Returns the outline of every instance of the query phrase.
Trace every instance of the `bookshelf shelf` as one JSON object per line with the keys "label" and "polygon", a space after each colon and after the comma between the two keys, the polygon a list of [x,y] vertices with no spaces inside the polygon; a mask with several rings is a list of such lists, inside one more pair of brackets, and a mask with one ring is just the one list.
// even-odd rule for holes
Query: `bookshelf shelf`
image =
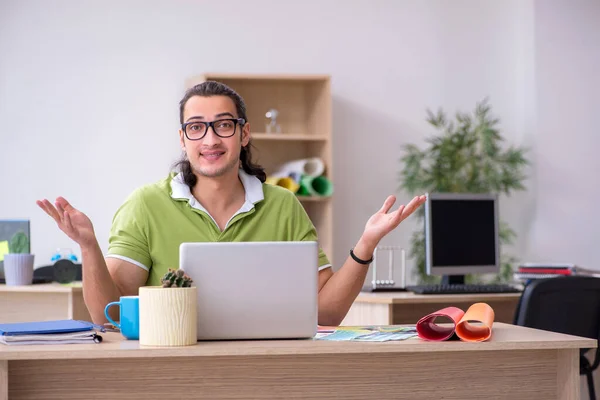
{"label": "bookshelf shelf", "polygon": [[269,82],[280,81],[286,83],[294,81],[298,81],[302,83],[313,81],[319,82],[326,81],[330,79],[329,75],[319,74],[272,74],[250,73],[229,73],[207,72],[191,79],[194,79],[199,77],[208,80],[214,80],[218,81],[229,80],[256,81],[265,81]]}
{"label": "bookshelf shelf", "polygon": [[292,134],[282,133],[278,134],[264,133],[252,133],[252,140],[260,140],[283,141],[322,141],[324,142],[328,140],[328,136],[321,136],[306,134]]}
{"label": "bookshelf shelf", "polygon": [[332,196],[321,196],[323,197],[315,196],[295,196],[302,202],[326,202],[331,200]]}
{"label": "bookshelf shelf", "polygon": [[[265,168],[267,175],[274,173],[282,164],[289,161],[316,157],[321,159],[325,166],[324,176],[334,183],[332,172],[332,133],[331,90],[330,75],[252,74],[222,73],[210,72],[191,77],[185,81],[186,88],[208,80],[221,81],[236,90],[244,99],[247,109],[247,115],[252,138],[253,154],[255,161]],[[296,196],[307,212],[317,230],[320,244],[333,264],[333,203],[331,196],[303,196]],[[279,111],[277,121],[281,127],[282,133],[265,133],[268,120],[264,114],[273,108]]]}

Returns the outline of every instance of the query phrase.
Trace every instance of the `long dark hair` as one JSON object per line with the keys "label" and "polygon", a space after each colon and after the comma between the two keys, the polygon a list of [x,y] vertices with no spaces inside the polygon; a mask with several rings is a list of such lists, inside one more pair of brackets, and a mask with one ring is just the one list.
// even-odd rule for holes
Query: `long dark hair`
{"label": "long dark hair", "polygon": [[[234,102],[238,116],[248,122],[245,103],[241,96],[234,90],[228,86],[220,82],[212,81],[205,81],[188,89],[179,104],[179,108],[180,124],[183,124],[183,117],[185,105],[190,98],[194,96],[201,96],[205,97],[212,96],[227,96]],[[247,145],[241,148],[240,157],[241,165],[244,171],[249,174],[255,176],[262,182],[266,182],[266,174],[263,167],[253,162],[251,149],[252,145],[250,140]],[[196,185],[197,179],[193,172],[191,165],[185,154],[182,157],[174,166],[180,168],[185,182],[191,189]]]}

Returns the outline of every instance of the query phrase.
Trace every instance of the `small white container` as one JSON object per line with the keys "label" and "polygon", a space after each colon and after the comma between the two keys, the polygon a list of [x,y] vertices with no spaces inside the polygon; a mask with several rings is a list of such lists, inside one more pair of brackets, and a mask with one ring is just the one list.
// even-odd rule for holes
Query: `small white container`
{"label": "small white container", "polygon": [[4,255],[4,273],[7,286],[15,286],[30,285],[33,283],[34,261],[34,254],[9,253]]}

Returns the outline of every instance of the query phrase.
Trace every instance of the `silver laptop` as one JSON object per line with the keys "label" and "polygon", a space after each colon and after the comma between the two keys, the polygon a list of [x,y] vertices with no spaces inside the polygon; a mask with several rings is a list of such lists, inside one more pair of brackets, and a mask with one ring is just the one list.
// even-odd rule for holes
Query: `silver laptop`
{"label": "silver laptop", "polygon": [[198,314],[198,340],[265,339],[310,338],[316,336],[318,301],[318,242],[206,242],[182,243],[180,247],[180,266],[193,280],[198,292],[197,306]]}

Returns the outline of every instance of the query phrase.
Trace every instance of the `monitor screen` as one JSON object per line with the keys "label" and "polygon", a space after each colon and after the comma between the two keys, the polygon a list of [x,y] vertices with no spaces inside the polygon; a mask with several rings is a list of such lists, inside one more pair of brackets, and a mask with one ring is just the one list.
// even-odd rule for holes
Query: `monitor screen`
{"label": "monitor screen", "polygon": [[494,273],[499,271],[497,196],[492,194],[480,194],[434,193],[428,195],[425,212],[426,261],[428,275],[460,275],[478,273]]}

